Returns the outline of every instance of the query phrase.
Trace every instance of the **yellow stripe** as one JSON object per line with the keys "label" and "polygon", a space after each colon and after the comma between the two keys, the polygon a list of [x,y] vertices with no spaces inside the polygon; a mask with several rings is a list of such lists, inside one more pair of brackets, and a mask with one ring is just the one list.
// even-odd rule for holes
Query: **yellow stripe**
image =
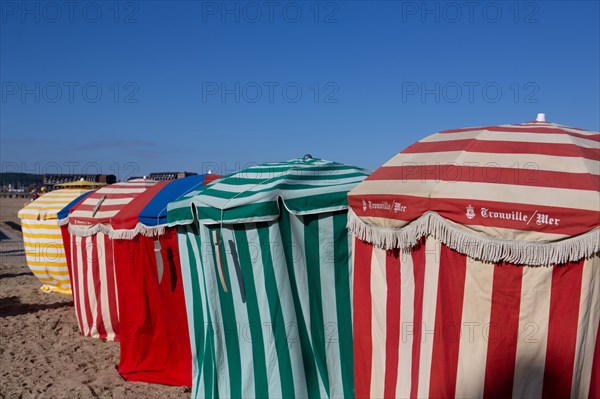
{"label": "yellow stripe", "polygon": [[59,227],[56,222],[49,223],[45,221],[41,222],[36,222],[22,221],[21,224],[22,227],[32,228],[33,229],[46,227],[55,229]]}
{"label": "yellow stripe", "polygon": [[62,235],[60,234],[43,234],[27,233],[23,232],[23,237],[32,238],[37,238],[56,239],[62,239]]}
{"label": "yellow stripe", "polygon": [[[37,277],[38,276],[48,276],[65,277],[69,277],[69,273],[68,271],[64,272],[55,272],[47,271],[35,270],[30,271]],[[60,281],[64,281],[64,279],[57,279]]]}
{"label": "yellow stripe", "polygon": [[63,242],[38,242],[26,241],[28,242],[24,242],[24,245],[26,252],[30,252],[27,250],[33,251],[37,251],[41,249],[46,250],[50,249],[61,250],[64,252],[64,247],[62,243]]}
{"label": "yellow stripe", "polygon": [[45,199],[41,199],[32,203],[29,207],[43,205],[58,205],[69,202],[69,198],[58,198],[54,199],[49,198]]}
{"label": "yellow stripe", "polygon": [[35,269],[30,266],[30,270],[34,273],[43,273],[52,274],[58,276],[68,276],[68,270],[66,267],[62,267],[58,270],[43,269],[39,270]]}
{"label": "yellow stripe", "polygon": [[68,285],[66,286],[70,285],[70,281],[68,277],[68,276],[62,278],[58,276],[50,277],[45,276],[47,275],[42,275],[34,274],[35,277],[39,280],[45,282],[51,282],[55,285],[63,286]]}
{"label": "yellow stripe", "polygon": [[37,253],[26,253],[28,260],[29,265],[36,266],[29,261],[43,263],[44,266],[52,265],[61,266],[56,263],[65,262],[66,260],[64,254],[56,254],[52,254],[52,256],[48,256]]}
{"label": "yellow stripe", "polygon": [[69,276],[69,275],[68,271],[60,272],[49,271],[48,273],[51,275],[56,276]]}
{"label": "yellow stripe", "polygon": [[66,204],[61,206],[57,205],[53,206],[45,206],[41,207],[37,206],[29,208],[28,209],[23,212],[25,213],[38,214],[43,213],[47,215],[56,215],[58,211],[59,211],[64,208]]}
{"label": "yellow stripe", "polygon": [[[53,243],[62,244],[62,236],[60,236],[54,233],[42,233],[44,232],[30,233],[29,232],[26,234],[32,234],[36,236],[37,237],[24,237],[24,242],[35,243]],[[43,235],[48,235],[55,236],[55,237],[51,239],[50,238],[38,237]]]}
{"label": "yellow stripe", "polygon": [[28,260],[27,263],[30,266],[36,266],[53,267],[57,267],[61,266],[66,267],[67,265],[66,261],[54,262],[44,262],[32,261]]}

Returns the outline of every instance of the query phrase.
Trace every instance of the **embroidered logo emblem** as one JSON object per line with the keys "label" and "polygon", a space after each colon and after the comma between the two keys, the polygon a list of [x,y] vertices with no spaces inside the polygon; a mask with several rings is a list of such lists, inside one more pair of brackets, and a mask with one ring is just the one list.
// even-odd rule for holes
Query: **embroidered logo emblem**
{"label": "embroidered logo emblem", "polygon": [[475,216],[475,214],[473,206],[469,205],[468,205],[466,209],[466,215],[468,219],[473,219]]}
{"label": "embroidered logo emblem", "polygon": [[362,206],[363,212],[367,210],[367,204],[365,200],[363,198],[362,202]]}

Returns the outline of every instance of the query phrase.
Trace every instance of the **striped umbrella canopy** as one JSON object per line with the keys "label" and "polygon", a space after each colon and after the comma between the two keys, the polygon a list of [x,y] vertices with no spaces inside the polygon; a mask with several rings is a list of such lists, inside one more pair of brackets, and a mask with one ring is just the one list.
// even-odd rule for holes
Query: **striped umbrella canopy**
{"label": "striped umbrella canopy", "polygon": [[173,385],[191,386],[191,354],[176,228],[167,228],[167,204],[213,180],[217,175],[196,175],[185,178],[157,183],[139,195],[111,219],[112,230],[109,234],[114,247],[115,270],[118,290],[127,294],[118,296],[120,317],[122,321],[120,331],[120,355],[119,372],[126,380]]}
{"label": "striped umbrella canopy", "polygon": [[150,237],[162,234],[167,224],[167,205],[181,197],[200,190],[203,186],[212,182],[221,176],[208,173],[207,175],[197,175],[175,180],[162,182],[158,183],[141,194],[127,206],[111,219],[112,232],[110,233],[111,238],[121,238],[130,239],[140,233]]}
{"label": "striped umbrella canopy", "polygon": [[600,208],[600,133],[534,120],[529,123],[448,130],[432,135],[408,147],[377,170],[363,183],[350,192],[349,201],[353,211],[352,226],[357,236],[384,248],[411,248],[424,234],[431,234],[452,248],[476,258],[532,265],[544,265],[578,260],[596,253],[600,248]]}
{"label": "striped umbrella canopy", "polygon": [[74,303],[80,330],[83,335],[109,340],[119,340],[119,330],[118,291],[116,284],[113,243],[109,236],[112,232],[111,220],[139,196],[157,184],[156,181],[145,179],[136,179],[106,186],[92,193],[71,209],[68,222],[68,229],[70,236]]}
{"label": "striped umbrella canopy", "polygon": [[347,228],[347,192],[369,174],[365,170],[333,162],[307,157],[284,162],[258,165],[228,176],[169,205],[168,221],[177,226],[192,352],[192,397],[353,397],[352,336],[350,297],[351,255],[349,234]]}
{"label": "striped umbrella canopy", "polygon": [[447,130],[425,138],[398,154],[350,192],[350,228],[355,236],[353,301],[354,305],[356,396],[394,397],[600,397],[600,343],[598,325],[600,317],[600,235],[600,133],[546,122],[541,114],[536,121],[518,124]]}
{"label": "striped umbrella canopy", "polygon": [[57,213],[58,225],[63,226],[68,225],[69,216],[70,210],[85,198],[94,192],[96,190],[90,190],[92,191],[87,191],[81,194],[74,199],[64,207]]}
{"label": "striped umbrella canopy", "polygon": [[87,191],[83,189],[61,189],[53,191],[42,196],[27,205],[19,211],[18,216],[21,221],[27,263],[34,275],[43,283],[42,290],[48,292],[57,292],[65,294],[71,294],[71,288],[64,247],[58,222],[58,214],[63,208],[68,207],[69,203]]}

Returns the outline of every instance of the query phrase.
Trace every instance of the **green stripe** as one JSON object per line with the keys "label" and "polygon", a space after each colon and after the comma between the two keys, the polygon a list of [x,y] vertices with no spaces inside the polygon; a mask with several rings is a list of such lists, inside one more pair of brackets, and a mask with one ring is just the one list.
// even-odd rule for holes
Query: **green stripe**
{"label": "green stripe", "polygon": [[318,398],[320,395],[319,382],[312,348],[309,337],[305,318],[302,310],[297,283],[294,270],[294,264],[293,245],[290,218],[290,213],[283,211],[279,223],[280,233],[286,258],[286,262],[297,321],[300,345],[303,360],[308,396],[311,398]]}
{"label": "green stripe", "polygon": [[[205,356],[202,376],[205,388],[204,393],[205,398],[211,397],[218,398],[217,390],[218,380],[217,382],[216,367],[215,342],[215,332],[212,320],[209,302],[206,277],[204,277],[202,282],[204,290],[204,297],[206,301],[207,312],[206,317],[206,340],[204,352]],[[192,226],[196,240],[196,244],[198,248],[199,253],[197,254],[200,261],[203,276],[205,276],[205,266],[202,260],[202,239],[198,228],[205,228],[195,223]]]}
{"label": "green stripe", "polygon": [[[195,337],[195,341],[197,349],[198,365],[198,373],[193,384],[194,391],[192,394],[193,398],[198,396],[197,390],[198,388],[205,369],[205,355],[207,340],[205,340],[204,327],[205,329],[202,305],[202,294],[200,290],[200,285],[198,275],[198,267],[196,261],[196,256],[194,253],[190,238],[188,234],[186,234],[186,241],[188,250],[190,266],[191,284],[193,295],[193,314]],[[197,238],[198,239],[197,232],[192,224],[190,229]]]}
{"label": "green stripe", "polygon": [[193,215],[191,207],[189,203],[172,202],[172,207],[169,207],[167,215],[167,219],[169,223],[185,220],[192,220],[194,216]]}
{"label": "green stripe", "polygon": [[266,223],[259,223],[257,229],[261,245],[261,251],[264,277],[273,333],[278,360],[282,391],[282,397],[287,398],[293,398],[295,394],[293,373],[290,356],[286,331],[285,330],[285,319],[282,308],[278,291],[270,245],[271,239],[269,232],[269,225]]}
{"label": "green stripe", "polygon": [[257,203],[241,206],[235,208],[222,211],[214,207],[206,207],[202,206],[197,208],[198,213],[198,217],[200,220],[209,219],[217,222],[222,220],[226,221],[250,217],[262,217],[278,215],[279,211],[277,208],[277,201],[268,201],[270,202]]}
{"label": "green stripe", "polygon": [[[239,348],[239,335],[235,312],[235,307],[231,292],[225,292],[218,276],[217,277],[217,282],[221,316],[223,333],[225,339],[226,351],[228,363],[231,394],[232,397],[241,397],[241,364]],[[222,266],[224,279],[229,290],[233,289],[232,288],[231,280],[229,274],[229,267],[227,263],[224,241],[218,228],[209,228],[208,231],[211,248],[214,248],[213,231],[217,231],[221,237],[221,242],[219,246],[222,255]],[[216,252],[211,250],[213,262],[212,264],[217,268]]]}
{"label": "green stripe", "polygon": [[[280,181],[314,182],[322,186],[324,181],[332,181],[356,178],[356,180],[362,180],[367,174],[363,172],[356,172],[355,168],[352,173],[335,173],[323,174],[322,170],[314,171],[308,171],[304,174],[294,174],[290,173],[277,176],[272,176],[271,178],[249,177],[235,177],[224,178],[213,186],[207,186],[203,189],[196,190],[196,192],[207,192],[212,193],[216,191],[222,191],[215,188],[218,187],[252,185],[256,185],[260,186]],[[247,174],[251,171],[246,171],[245,174]],[[259,191],[250,191],[253,192],[261,192]],[[222,190],[226,192],[229,190]]]}
{"label": "green stripe", "polygon": [[205,351],[206,354],[203,367],[203,376],[205,384],[204,398],[210,398],[217,384],[214,377],[213,379],[214,363],[213,354],[214,350],[214,346],[213,342],[214,338],[214,330],[212,326],[212,321],[209,313],[208,318],[208,331],[207,329],[208,339],[206,340]]}
{"label": "green stripe", "polygon": [[348,247],[347,212],[338,212],[333,214],[334,254],[335,280],[335,291],[340,354],[340,360],[344,398],[354,398],[354,393],[353,341],[351,315],[350,277],[351,263],[350,252]]}
{"label": "green stripe", "polygon": [[328,192],[330,193],[316,195],[299,197],[299,198],[286,199],[285,203],[288,209],[292,211],[303,212],[314,210],[316,211],[323,208],[348,206],[347,191],[341,191],[339,192]]}
{"label": "green stripe", "polygon": [[[209,206],[198,206],[197,209],[199,220],[211,220],[215,222],[236,220],[250,217],[257,218],[273,216],[271,217],[277,217],[280,211],[277,205],[277,197],[270,201],[268,201],[239,206],[231,209],[221,210],[217,208]],[[334,192],[285,200],[285,204],[291,211],[302,212],[318,211],[320,209],[330,207],[343,207],[347,206],[347,191],[342,191],[338,192]]]}
{"label": "green stripe", "polygon": [[330,304],[323,304],[322,300],[320,270],[320,256],[319,252],[320,246],[318,215],[307,215],[301,218],[304,224],[304,239],[309,292],[309,302],[311,326],[311,336],[314,349],[314,354],[319,372],[321,376],[326,392],[329,392],[329,380],[326,363],[325,337],[323,311],[323,306],[327,306]]}
{"label": "green stripe", "polygon": [[246,370],[254,373],[255,393],[255,398],[268,398],[268,385],[267,370],[262,330],[262,325],[257,326],[253,322],[257,321],[260,323],[260,316],[259,307],[254,278],[252,271],[253,265],[250,253],[246,232],[245,225],[236,225],[234,228],[236,242],[242,275],[243,276],[246,292],[246,308],[247,308],[252,347],[253,361],[253,370]]}

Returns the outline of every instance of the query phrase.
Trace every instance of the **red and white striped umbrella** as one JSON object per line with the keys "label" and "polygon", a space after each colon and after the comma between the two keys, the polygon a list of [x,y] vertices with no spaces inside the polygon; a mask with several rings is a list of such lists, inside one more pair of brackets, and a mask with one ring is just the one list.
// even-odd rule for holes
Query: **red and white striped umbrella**
{"label": "red and white striped umbrella", "polygon": [[434,134],[405,149],[349,193],[350,212],[349,226],[355,236],[353,289],[356,397],[511,397],[600,397],[600,342],[598,338],[600,311],[600,133],[545,122],[542,114],[537,121],[520,124],[449,130]]}

